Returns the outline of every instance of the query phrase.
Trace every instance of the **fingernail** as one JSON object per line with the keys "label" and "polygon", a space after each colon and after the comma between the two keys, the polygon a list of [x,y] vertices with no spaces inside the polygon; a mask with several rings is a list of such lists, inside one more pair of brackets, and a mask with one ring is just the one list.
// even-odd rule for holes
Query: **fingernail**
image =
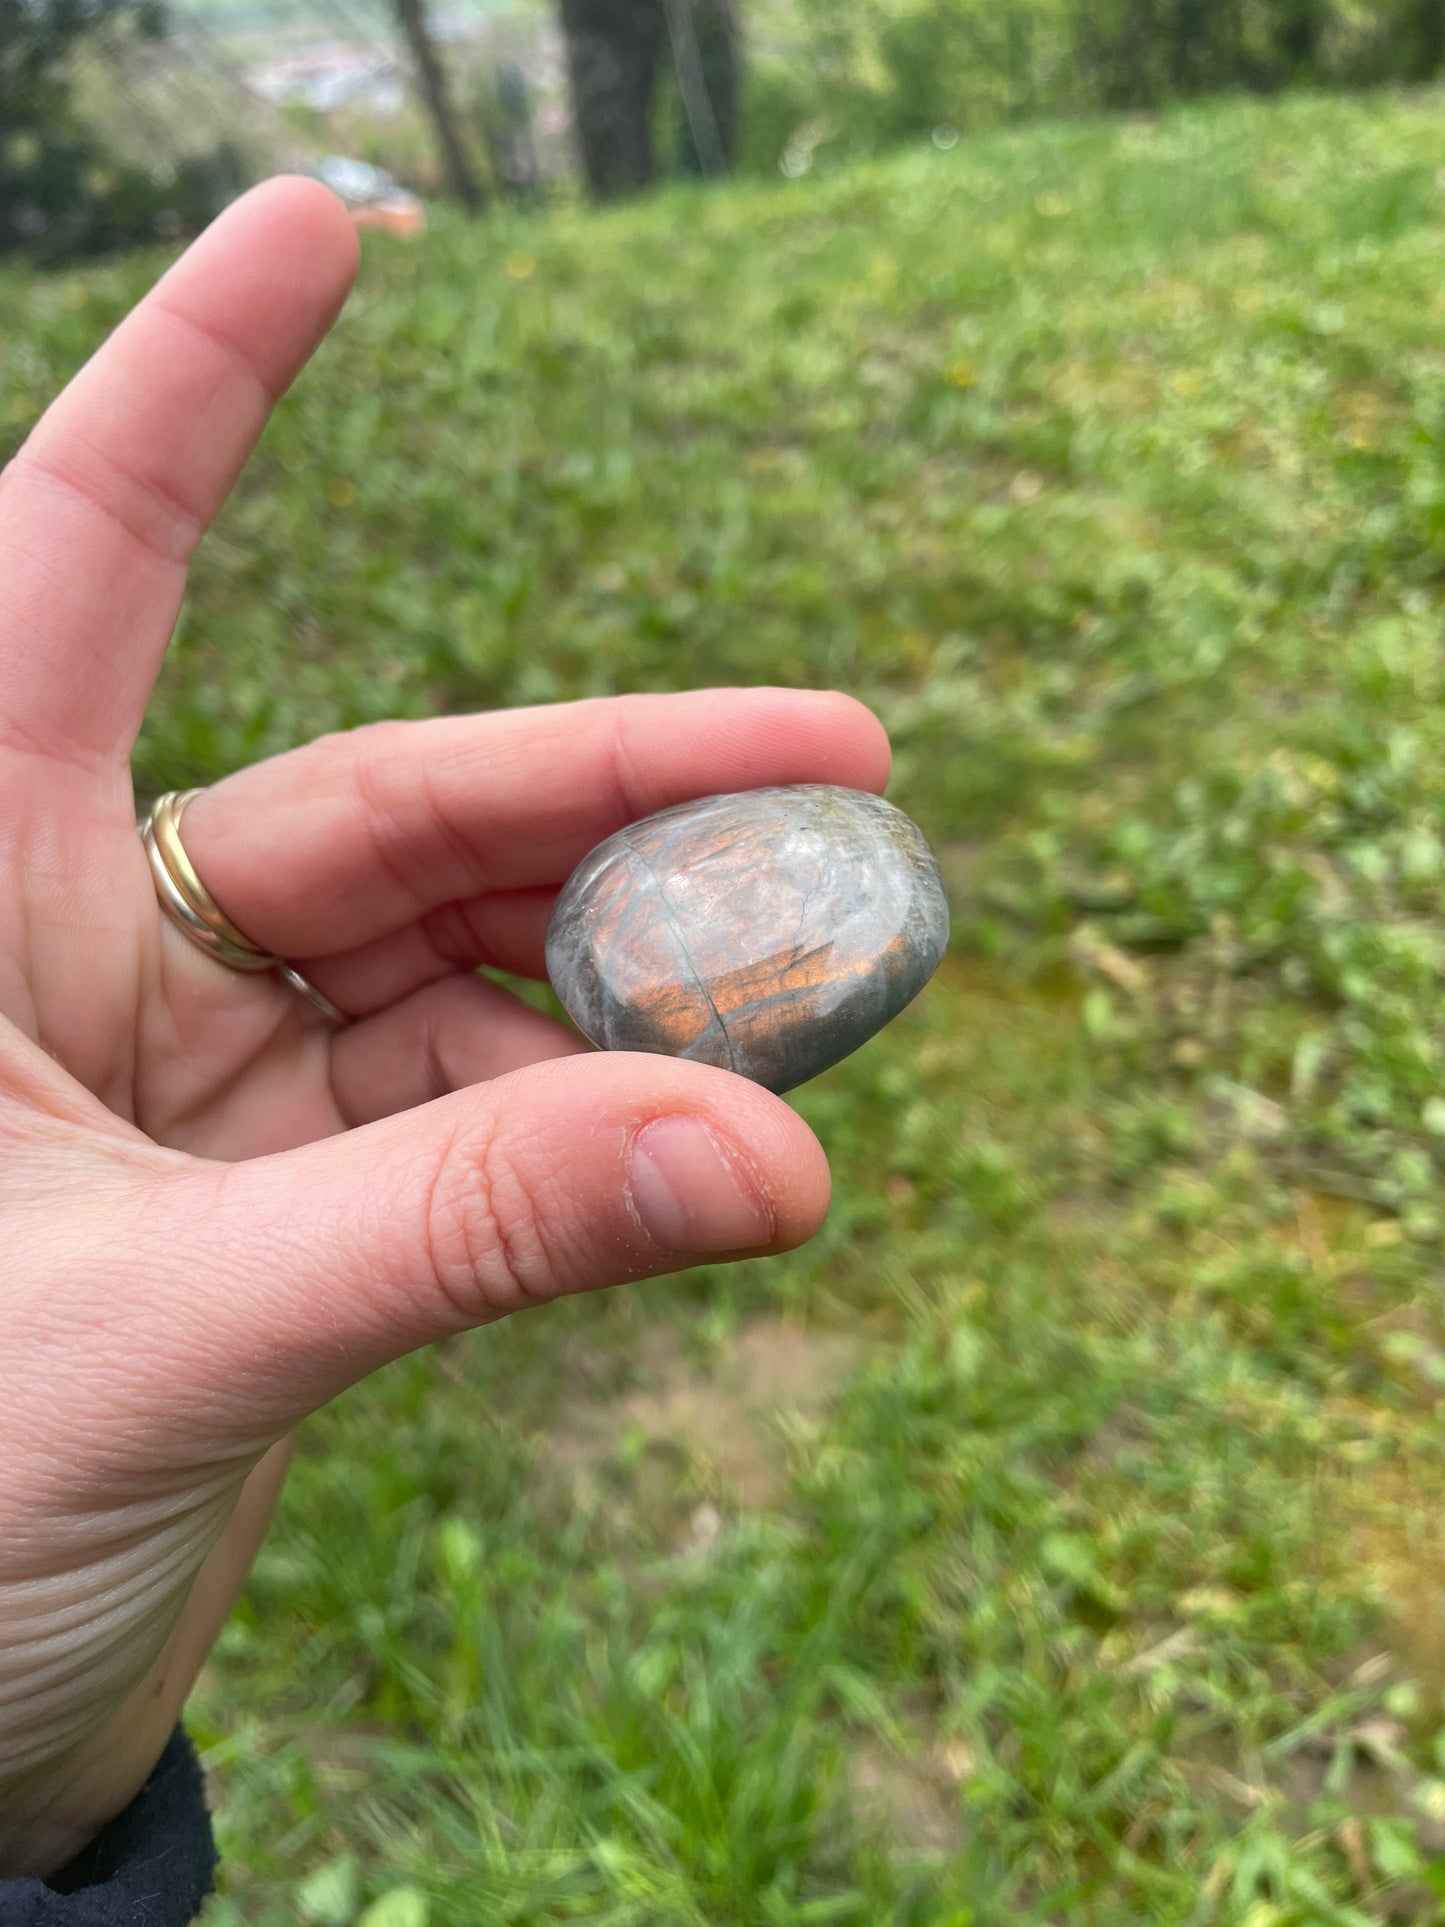
{"label": "fingernail", "polygon": [[747,1250],[772,1243],[776,1231],[771,1211],[747,1173],[697,1117],[672,1115],[647,1124],[632,1143],[630,1186],[633,1203],[644,1228],[659,1246],[681,1254]]}

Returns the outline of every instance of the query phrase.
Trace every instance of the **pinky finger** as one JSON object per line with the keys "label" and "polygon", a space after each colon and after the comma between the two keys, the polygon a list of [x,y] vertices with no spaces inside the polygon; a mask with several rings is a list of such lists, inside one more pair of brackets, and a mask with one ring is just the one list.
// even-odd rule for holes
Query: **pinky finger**
{"label": "pinky finger", "polygon": [[587,1051],[586,1042],[496,984],[473,975],[452,975],[437,981],[338,1034],[332,1045],[331,1091],[347,1126],[366,1124],[459,1090],[546,1060]]}

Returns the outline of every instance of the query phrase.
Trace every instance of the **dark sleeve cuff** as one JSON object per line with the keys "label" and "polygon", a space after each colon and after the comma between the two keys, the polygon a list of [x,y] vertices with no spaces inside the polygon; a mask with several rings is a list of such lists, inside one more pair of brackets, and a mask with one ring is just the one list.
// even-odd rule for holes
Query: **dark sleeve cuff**
{"label": "dark sleeve cuff", "polygon": [[178,1728],[141,1793],[73,1861],[48,1879],[0,1879],[0,1927],[180,1927],[194,1919],[212,1888],[216,1857],[199,1764],[185,1734]]}

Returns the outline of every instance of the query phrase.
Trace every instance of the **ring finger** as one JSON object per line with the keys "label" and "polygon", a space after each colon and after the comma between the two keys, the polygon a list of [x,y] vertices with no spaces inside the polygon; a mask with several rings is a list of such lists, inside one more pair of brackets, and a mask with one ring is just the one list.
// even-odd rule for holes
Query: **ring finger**
{"label": "ring finger", "polygon": [[555,887],[493,893],[446,904],[405,927],[340,955],[306,961],[306,972],[326,996],[354,1019],[382,1010],[425,986],[484,965],[538,980],[545,978],[544,936],[557,891]]}

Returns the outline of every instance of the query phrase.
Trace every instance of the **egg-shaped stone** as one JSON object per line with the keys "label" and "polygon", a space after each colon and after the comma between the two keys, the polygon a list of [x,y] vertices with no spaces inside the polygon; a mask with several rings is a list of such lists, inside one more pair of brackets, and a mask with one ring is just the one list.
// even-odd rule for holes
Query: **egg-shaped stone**
{"label": "egg-shaped stone", "polygon": [[548,927],[545,960],[554,989],[579,1030],[599,1048],[662,1053],[734,1070],[779,1093],[804,1082],[848,1055],[900,1012],[926,984],[944,955],[950,923],[938,864],[916,824],[876,795],[831,786],[799,784],[718,796],[669,808],[620,830],[585,857],[560,893]]}

